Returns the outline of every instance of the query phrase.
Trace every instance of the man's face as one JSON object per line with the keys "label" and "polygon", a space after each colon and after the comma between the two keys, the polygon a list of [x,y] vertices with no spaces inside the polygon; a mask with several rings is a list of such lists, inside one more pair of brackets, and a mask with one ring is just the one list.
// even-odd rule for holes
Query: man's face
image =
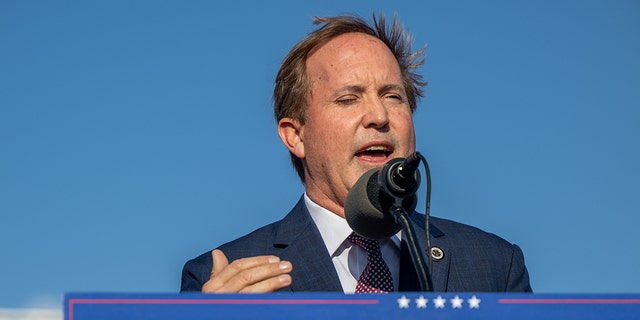
{"label": "man's face", "polygon": [[311,89],[308,99],[307,117],[304,126],[291,119],[280,120],[279,134],[291,152],[303,160],[305,171],[305,191],[313,201],[339,215],[344,217],[344,203],[348,192],[362,174],[373,168],[380,167],[390,159],[407,156],[415,150],[415,137],[411,112],[397,61],[386,45],[374,37],[359,33],[349,33],[338,36],[318,48],[307,58],[306,69]]}

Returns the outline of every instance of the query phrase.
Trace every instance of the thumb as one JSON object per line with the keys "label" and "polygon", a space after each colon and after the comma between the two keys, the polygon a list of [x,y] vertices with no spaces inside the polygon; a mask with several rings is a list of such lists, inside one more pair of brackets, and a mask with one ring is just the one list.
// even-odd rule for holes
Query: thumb
{"label": "thumb", "polygon": [[217,249],[216,249],[212,251],[213,267],[211,273],[211,277],[212,277],[220,272],[229,264],[228,260],[226,256],[221,250]]}

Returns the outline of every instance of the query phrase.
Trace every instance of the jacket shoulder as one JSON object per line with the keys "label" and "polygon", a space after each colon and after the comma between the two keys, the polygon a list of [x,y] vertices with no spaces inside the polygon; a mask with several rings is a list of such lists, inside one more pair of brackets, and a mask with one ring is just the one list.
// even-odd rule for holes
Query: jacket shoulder
{"label": "jacket shoulder", "polygon": [[449,283],[447,289],[451,291],[497,291],[532,292],[522,250],[517,245],[513,244],[497,235],[472,226],[446,219],[430,217],[431,225],[440,231],[440,236],[433,240],[451,255],[451,266],[449,272]]}
{"label": "jacket shoulder", "polygon": [[435,217],[430,217],[431,224],[441,231],[451,241],[459,242],[478,241],[482,242],[486,245],[490,245],[504,247],[511,247],[513,244],[501,237],[495,234],[470,225],[446,219]]}

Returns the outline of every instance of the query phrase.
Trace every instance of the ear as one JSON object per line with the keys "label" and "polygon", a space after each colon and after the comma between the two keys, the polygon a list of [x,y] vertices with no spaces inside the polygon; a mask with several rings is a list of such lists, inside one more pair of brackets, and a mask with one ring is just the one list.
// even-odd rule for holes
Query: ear
{"label": "ear", "polygon": [[304,148],[304,141],[303,137],[304,133],[304,126],[298,121],[291,118],[284,118],[279,121],[278,126],[278,133],[282,141],[292,154],[296,156],[301,159],[304,159],[305,155]]}

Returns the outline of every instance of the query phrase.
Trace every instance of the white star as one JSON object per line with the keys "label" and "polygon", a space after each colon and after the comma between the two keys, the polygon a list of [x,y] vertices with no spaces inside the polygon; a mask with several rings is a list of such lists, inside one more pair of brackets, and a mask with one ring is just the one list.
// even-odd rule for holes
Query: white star
{"label": "white star", "polygon": [[462,308],[462,304],[464,300],[460,299],[457,295],[452,299],[450,300],[453,309],[460,308]]}
{"label": "white star", "polygon": [[444,299],[439,295],[436,299],[433,300],[436,309],[437,308],[445,308],[445,306],[446,300]]}
{"label": "white star", "polygon": [[428,300],[426,299],[421,295],[418,299],[415,300],[417,308],[427,308],[427,306]]}
{"label": "white star", "polygon": [[397,300],[398,304],[399,304],[399,308],[409,308],[409,306],[410,300],[403,295],[400,299]]}
{"label": "white star", "polygon": [[478,309],[480,304],[481,300],[479,299],[474,295],[473,294],[472,298],[467,300],[469,304],[469,308],[474,309],[472,308]]}

